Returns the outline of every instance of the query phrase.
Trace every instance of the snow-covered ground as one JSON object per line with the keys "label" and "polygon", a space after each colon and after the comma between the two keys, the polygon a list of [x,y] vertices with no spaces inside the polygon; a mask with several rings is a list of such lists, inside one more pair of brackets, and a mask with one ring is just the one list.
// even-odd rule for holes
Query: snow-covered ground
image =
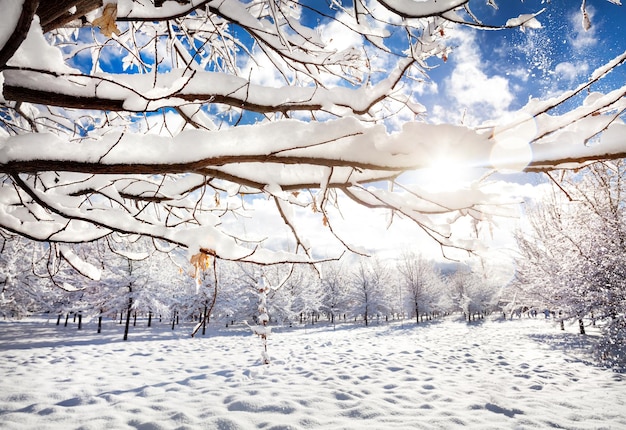
{"label": "snow-covered ground", "polygon": [[350,324],[287,329],[276,328],[269,341],[270,365],[260,365],[261,341],[243,327],[213,329],[203,337],[189,338],[191,326],[179,326],[173,331],[165,322],[147,329],[143,320],[132,328],[128,342],[121,341],[123,327],[107,320],[101,335],[96,333],[95,322],[88,322],[79,332],[74,324],[56,326],[56,319],[32,318],[18,322],[0,322],[0,428],[5,429],[358,429],[534,429],[555,428],[578,429],[626,429],[626,381],[623,375],[591,365],[586,352],[592,339],[575,334],[575,326],[563,332],[543,318],[506,321],[491,320],[469,325],[454,318],[417,327],[409,321],[363,327]]}

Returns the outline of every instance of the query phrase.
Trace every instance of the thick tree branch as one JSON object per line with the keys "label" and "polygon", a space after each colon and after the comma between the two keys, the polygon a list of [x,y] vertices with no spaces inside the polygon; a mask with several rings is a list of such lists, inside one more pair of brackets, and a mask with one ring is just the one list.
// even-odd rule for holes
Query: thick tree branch
{"label": "thick tree branch", "polygon": [[4,69],[7,63],[15,53],[26,37],[29,31],[31,23],[39,5],[39,0],[24,0],[22,11],[18,20],[16,26],[11,35],[4,45],[0,50],[0,72]]}
{"label": "thick tree branch", "polygon": [[[130,76],[109,74],[94,76],[75,74],[61,74],[44,70],[12,68],[6,71],[6,79],[3,89],[3,95],[6,100],[69,108],[110,111],[147,112],[163,108],[180,106],[182,102],[210,104],[221,104],[264,114],[295,111],[308,111],[331,110],[335,108],[347,108],[358,114],[365,114],[375,105],[386,98],[389,92],[393,90],[414,62],[410,59],[402,59],[386,79],[372,87],[364,86],[356,89],[338,88],[331,90],[313,86],[296,88],[284,87],[274,88],[255,85],[245,79],[212,72],[196,72],[185,78],[180,70],[163,76],[163,79],[183,79],[185,84],[178,83],[179,88],[167,88],[167,94],[157,97],[149,96],[152,87],[146,88],[149,76]],[[28,79],[29,85],[21,85],[24,79]],[[159,85],[158,90],[166,90]]]}
{"label": "thick tree branch", "polygon": [[[42,2],[39,6],[37,13],[40,18],[40,22],[44,33],[62,27],[75,20],[82,19],[85,15],[102,6],[103,4],[102,0],[69,0],[51,1],[47,0]],[[74,14],[69,11],[74,7],[76,8]]]}
{"label": "thick tree branch", "polygon": [[[96,97],[83,97],[70,94],[61,94],[56,92],[33,89],[10,85],[5,85],[3,89],[4,98],[9,100],[69,108],[91,110],[100,110],[118,112],[152,112],[161,109],[163,105],[152,108],[144,108],[151,101],[146,99],[144,106],[131,107],[125,104],[125,100]],[[192,103],[204,103],[221,104],[253,112],[264,113],[298,111],[321,110],[323,105],[312,103],[298,103],[275,105],[264,105],[256,103],[252,103],[240,98],[215,94],[194,94],[174,93],[169,97]],[[169,106],[175,106],[174,102]]]}

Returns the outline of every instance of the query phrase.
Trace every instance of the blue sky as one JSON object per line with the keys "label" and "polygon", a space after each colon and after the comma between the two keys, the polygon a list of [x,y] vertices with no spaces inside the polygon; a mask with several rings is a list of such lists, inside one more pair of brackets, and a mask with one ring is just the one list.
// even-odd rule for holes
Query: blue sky
{"label": "blue sky", "polygon": [[[475,125],[487,119],[492,119],[507,111],[517,110],[526,103],[530,96],[543,98],[583,83],[597,67],[626,50],[626,7],[616,5],[607,0],[587,0],[587,7],[593,25],[589,31],[582,30],[581,0],[497,0],[498,9],[489,6],[485,0],[472,0],[470,4],[472,11],[488,25],[503,25],[511,17],[545,10],[538,18],[544,28],[538,29],[510,29],[495,31],[487,31],[464,28],[448,31],[448,40],[453,49],[446,63],[436,59],[429,60],[429,64],[436,67],[427,72],[431,81],[424,87],[414,89],[420,94],[415,98],[428,108],[427,120],[434,122],[448,122]],[[111,72],[122,72],[122,58],[125,54],[113,43],[103,50],[101,69]],[[593,89],[607,91],[626,83],[626,66],[622,66]],[[303,8],[303,23],[314,26],[325,23],[326,19]],[[91,56],[84,50],[71,64],[86,71],[91,68]],[[249,113],[244,116],[244,123],[250,123],[260,119],[258,115]],[[314,0],[303,0],[302,4],[320,7]],[[138,72],[132,67],[124,72]],[[337,38],[345,37],[338,33]]]}
{"label": "blue sky", "polygon": [[[515,110],[524,105],[529,97],[544,98],[584,82],[595,69],[626,50],[626,7],[613,4],[606,0],[587,1],[587,10],[590,15],[592,27],[587,31],[582,28],[581,2],[570,0],[553,0],[549,2],[539,0],[513,1],[498,1],[499,10],[495,10],[482,2],[471,2],[473,12],[488,24],[501,25],[509,18],[546,9],[538,18],[542,25],[542,29],[510,29],[498,31],[479,31],[465,30],[451,41],[456,48],[451,54],[447,63],[430,73],[432,79],[437,85],[437,92],[422,101],[432,113],[440,108],[446,112],[445,116],[439,115],[441,120],[460,120],[459,110],[467,109],[466,118],[474,113],[477,120],[493,115],[495,109]],[[483,73],[483,80],[494,84],[483,88],[483,101],[470,99],[458,99],[458,86],[449,81],[451,76],[459,77],[471,80],[477,76],[470,74],[455,74],[455,70],[468,67],[470,61],[475,62],[476,68]],[[605,92],[620,86],[626,82],[626,66],[622,66],[591,89]],[[466,85],[480,85],[475,78]]]}

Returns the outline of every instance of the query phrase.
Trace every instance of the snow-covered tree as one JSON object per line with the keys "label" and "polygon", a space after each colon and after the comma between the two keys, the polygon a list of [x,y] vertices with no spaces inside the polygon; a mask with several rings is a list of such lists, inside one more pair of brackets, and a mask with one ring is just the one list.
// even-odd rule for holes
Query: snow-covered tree
{"label": "snow-covered tree", "polygon": [[349,277],[345,270],[345,264],[341,261],[332,261],[326,262],[321,265],[321,283],[322,295],[320,310],[330,316],[332,324],[336,318],[346,314],[349,310],[349,292],[350,288]]}
{"label": "snow-covered tree", "polygon": [[390,308],[390,294],[392,294],[390,286],[392,279],[390,269],[379,260],[374,258],[360,258],[351,270],[349,281],[351,286],[349,298],[353,315],[362,317],[367,326],[373,319],[388,313]]}
{"label": "snow-covered tree", "polygon": [[416,319],[416,323],[420,323],[420,316],[423,320],[424,315],[437,310],[442,290],[441,274],[436,269],[433,262],[427,261],[423,256],[406,250],[400,257],[397,263],[397,269],[399,276],[399,281],[404,291],[403,295],[406,303]]}
{"label": "snow-covered tree", "polygon": [[10,313],[17,318],[37,312],[47,312],[53,315],[60,314],[79,313],[86,316],[92,315],[94,307],[97,307],[97,299],[94,295],[94,288],[100,279],[101,272],[94,264],[100,263],[94,244],[73,245],[40,243],[13,235],[2,235],[0,239],[0,285],[2,285],[2,296],[1,301],[4,314]]}
{"label": "snow-covered tree", "polygon": [[[92,279],[83,279],[80,284],[73,284],[73,289],[82,301],[80,309],[86,316],[97,317],[121,315],[120,320],[125,317],[124,341],[127,339],[131,320],[135,323],[137,314],[151,316],[156,315],[167,318],[174,312],[191,308],[196,311],[197,307],[180,305],[193,301],[197,293],[192,278],[180,272],[180,268],[172,262],[167,248],[161,248],[157,243],[139,235],[127,235],[113,234],[102,240],[87,244],[73,245],[64,245],[73,252],[64,251],[66,255],[71,255],[75,265],[82,263],[80,269],[84,272],[91,272]],[[86,267],[87,255],[94,264]]]}
{"label": "snow-covered tree", "polygon": [[255,273],[253,269],[246,264],[220,260],[218,261],[219,285],[219,291],[214,309],[214,320],[222,321],[227,327],[233,324],[240,323],[246,320],[252,320],[256,314],[257,300],[257,296],[254,290],[255,285],[254,280]]}
{"label": "snow-covered tree", "polygon": [[[384,208],[412,220],[441,245],[474,249],[475,243],[450,236],[449,219],[489,219],[493,205],[503,201],[480,182],[460,198],[457,192],[430,193],[422,180],[410,180],[401,173],[429,168],[436,153],[457,154],[461,164],[486,173],[505,170],[546,171],[564,166],[575,167],[590,160],[620,158],[626,153],[625,126],[619,115],[624,109],[624,86],[606,89],[595,84],[626,60],[626,51],[590,74],[588,81],[548,100],[532,99],[514,115],[477,126],[427,123],[417,95],[430,70],[445,63],[452,50],[446,32],[456,25],[507,32],[514,27],[539,27],[540,12],[510,17],[503,26],[489,24],[493,14],[472,12],[471,6],[485,0],[368,0],[316,2],[219,0],[203,1],[70,0],[61,2],[18,0],[2,4],[3,24],[0,29],[0,67],[2,87],[0,102],[0,226],[5,230],[39,241],[78,243],[100,239],[115,232],[151,236],[188,249],[191,256],[201,253],[233,260],[266,263],[314,260],[307,239],[298,228],[292,208],[308,206],[320,214],[321,223],[345,245],[335,226],[337,202],[348,198],[368,208]],[[292,253],[269,251],[258,237],[230,231],[222,220],[244,214],[244,200],[259,195],[276,201],[276,214],[292,229]],[[498,13],[496,0],[487,2]],[[534,131],[530,137],[524,132],[530,125]]]}
{"label": "snow-covered tree", "polygon": [[264,278],[260,278],[257,288],[258,298],[258,307],[257,324],[253,326],[250,326],[254,334],[258,336],[262,340],[263,350],[261,356],[263,364],[270,364],[270,358],[267,347],[268,338],[271,333],[271,327],[268,326],[269,320],[267,305],[267,294],[270,290],[270,286],[265,284]]}
{"label": "snow-covered tree", "polygon": [[461,311],[467,319],[469,321],[475,320],[477,316],[483,316],[496,308],[499,290],[498,286],[480,270],[465,266],[459,266],[454,272],[447,275],[444,281],[445,288],[438,305],[446,312]]}
{"label": "snow-covered tree", "polygon": [[50,282],[46,282],[35,274],[36,255],[41,253],[41,248],[31,241],[12,235],[1,234],[0,239],[0,314],[4,318],[20,318],[36,312],[55,310],[55,303],[60,302],[59,294],[55,294]]}
{"label": "snow-covered tree", "polygon": [[546,201],[530,209],[527,225],[519,230],[518,241],[520,252],[517,280],[519,288],[531,293],[552,309],[559,312],[563,319],[570,319],[578,322],[581,333],[585,333],[585,319],[594,323],[601,320],[604,336],[601,351],[603,358],[610,362],[624,357],[623,345],[626,302],[626,269],[623,258],[626,248],[625,184],[626,164],[622,159],[611,163],[597,163],[576,173],[564,175]]}
{"label": "snow-covered tree", "polygon": [[274,319],[280,324],[288,324],[310,318],[313,323],[318,316],[320,309],[322,296],[319,278],[313,267],[306,265],[299,265],[292,267],[288,264],[266,269],[266,277],[272,272],[276,272],[274,277],[279,281],[283,277],[291,270],[291,274],[280,288],[271,292],[270,311]]}

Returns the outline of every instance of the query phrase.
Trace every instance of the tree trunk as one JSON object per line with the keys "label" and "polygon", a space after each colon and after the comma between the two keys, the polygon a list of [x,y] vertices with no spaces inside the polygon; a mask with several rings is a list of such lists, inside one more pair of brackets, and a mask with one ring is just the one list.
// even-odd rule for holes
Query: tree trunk
{"label": "tree trunk", "polygon": [[82,313],[79,313],[78,316],[78,330],[81,330],[82,328]]}
{"label": "tree trunk", "polygon": [[202,335],[204,336],[206,333],[206,327],[208,319],[208,304],[205,302],[202,325]]}
{"label": "tree trunk", "polygon": [[98,326],[97,333],[101,333],[102,323],[102,315],[100,314],[98,318]]}
{"label": "tree trunk", "polygon": [[149,312],[148,319],[148,327],[151,327],[152,313],[153,312]]}
{"label": "tree trunk", "polygon": [[[210,316],[215,306],[218,292],[218,279],[216,273],[215,259],[213,259],[214,286],[214,290],[213,295],[211,302],[205,301],[205,305],[203,327],[203,335],[205,335],[206,329],[205,331],[206,325],[209,321]],[[191,336],[193,337],[197,331],[197,327]],[[231,323],[234,324],[234,321]],[[228,324],[225,326],[228,327]]]}
{"label": "tree trunk", "polygon": [[583,319],[582,321],[582,318],[578,320],[579,324],[580,335],[581,334],[586,334]]}
{"label": "tree trunk", "polygon": [[126,320],[124,333],[123,340],[126,341],[128,337],[129,328],[130,322],[131,311],[132,303],[132,297],[129,297],[128,307],[126,316]]}

